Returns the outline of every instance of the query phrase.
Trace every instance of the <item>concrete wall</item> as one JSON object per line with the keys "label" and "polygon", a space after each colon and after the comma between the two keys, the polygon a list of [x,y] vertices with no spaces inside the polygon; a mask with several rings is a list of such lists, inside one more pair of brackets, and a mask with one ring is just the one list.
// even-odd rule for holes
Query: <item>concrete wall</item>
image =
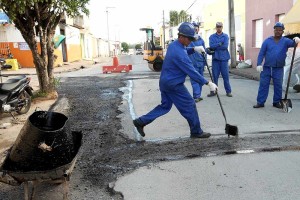
{"label": "concrete wall", "polygon": [[[54,52],[56,59],[54,65],[54,67],[61,65],[63,65],[64,57],[66,62],[72,62],[83,59],[87,59],[91,60],[97,57],[108,57],[108,41],[100,38],[95,38],[89,31],[89,25],[88,20],[85,16],[84,29],[78,29],[70,24],[73,24],[73,20],[68,18],[66,20],[67,23],[63,23],[59,25],[56,29],[55,35],[64,34],[66,37],[64,41]],[[20,32],[15,26],[11,24],[5,25],[0,25],[0,55],[6,53],[6,49],[9,49],[14,58],[18,61],[21,67],[35,67],[33,61],[33,57],[30,49],[22,36]],[[114,46],[117,42],[117,47],[121,46],[118,41],[110,41],[110,45],[111,55],[115,55],[112,53],[120,54],[119,49]],[[37,36],[37,42],[39,39]],[[7,57],[5,54],[3,57]]]}
{"label": "concrete wall", "polygon": [[[0,34],[2,39],[0,41],[0,47],[8,47],[10,50],[14,58],[16,58],[20,65],[25,68],[30,68],[34,67],[33,58],[31,51],[28,46],[21,34],[20,31],[10,24],[4,27],[2,25],[0,28]],[[67,49],[67,54],[68,62],[71,62],[82,59],[81,51],[80,42],[80,34],[79,30],[73,27],[69,26],[65,28],[66,37],[65,41]],[[62,49],[61,45],[56,49],[55,49],[54,53],[57,57],[54,66],[61,65],[63,64],[62,53]],[[60,34],[58,27],[55,34]],[[39,50],[40,48],[39,44],[38,46]],[[39,41],[38,39],[37,37],[37,41]]]}
{"label": "concrete wall", "polygon": [[253,67],[256,67],[257,58],[260,48],[256,48],[253,44],[255,39],[255,25],[254,20],[263,19],[263,40],[270,36],[274,35],[273,31],[273,27],[276,21],[278,21],[278,17],[275,17],[281,14],[286,14],[290,10],[293,5],[293,0],[283,0],[285,1],[279,0],[246,0],[246,42],[245,51],[247,52],[245,55],[245,59],[251,59]]}
{"label": "concrete wall", "polygon": [[80,30],[71,26],[66,26],[65,29],[65,34],[66,38],[65,41],[67,49],[67,60],[68,62],[72,62],[76,61],[81,60],[82,56],[80,40]]}
{"label": "concrete wall", "polygon": [[[62,65],[64,61],[67,62],[72,62],[83,59],[91,59],[95,57],[102,56],[106,55],[105,51],[97,51],[103,48],[96,46],[99,44],[92,34],[89,33],[89,21],[87,17],[83,15],[82,25],[80,22],[81,27],[74,27],[74,19],[66,17],[65,23],[61,23],[56,29],[55,35],[63,34],[67,37],[58,48],[54,50],[54,52],[56,59],[54,66]],[[3,53],[6,48],[9,48],[15,59],[16,58],[22,67],[34,67],[33,59],[31,51],[25,41],[18,29],[16,29],[14,25],[10,24],[4,26],[0,26],[0,58],[2,49],[3,49]],[[107,45],[107,41],[106,44],[101,42],[101,45]],[[37,41],[39,39],[37,36]]]}
{"label": "concrete wall", "polygon": [[[4,52],[4,48],[8,48],[13,56],[13,58],[16,58],[19,63],[22,67],[34,67],[32,53],[24,39],[19,31],[15,26],[11,24],[7,24],[6,26],[0,26],[0,33],[1,37],[0,42],[0,46],[2,53],[7,54]],[[6,54],[2,56],[6,57]]]}
{"label": "concrete wall", "polygon": [[99,56],[100,55],[98,51],[97,44],[97,39],[94,37],[92,37],[92,58],[95,58]]}
{"label": "concrete wall", "polygon": [[106,57],[110,56],[108,54],[108,44],[107,40],[105,40],[100,38],[98,39],[97,40],[97,46],[99,54],[99,57]]}

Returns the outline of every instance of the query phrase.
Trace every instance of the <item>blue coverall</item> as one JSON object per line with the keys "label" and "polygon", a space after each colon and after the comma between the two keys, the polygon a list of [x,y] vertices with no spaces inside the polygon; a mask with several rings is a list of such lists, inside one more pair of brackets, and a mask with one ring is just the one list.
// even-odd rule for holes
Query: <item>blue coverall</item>
{"label": "blue coverall", "polygon": [[[205,78],[196,71],[191,61],[188,56],[188,52],[185,46],[181,44],[177,39],[169,45],[169,46],[164,60],[160,77],[159,85],[161,94],[161,104],[157,106],[151,111],[145,115],[139,117],[139,120],[145,125],[149,124],[157,118],[169,112],[174,104],[180,113],[188,122],[190,129],[190,134],[202,134],[203,132],[200,126],[200,121],[194,100],[185,86],[184,83],[187,75],[192,79],[198,82],[201,85],[209,83]],[[191,51],[195,51],[192,48]]]}
{"label": "blue coverall", "polygon": [[[189,55],[189,57],[191,60],[196,71],[202,75],[203,77],[204,66],[206,65],[205,61],[203,57],[204,56],[197,52],[194,53]],[[202,89],[202,85],[192,79],[191,78],[191,83],[193,90],[193,98],[196,99],[200,98],[201,96]],[[203,39],[199,36],[197,40],[193,42],[191,42],[187,49],[192,48],[196,46],[203,46],[205,49],[205,44]]]}
{"label": "blue coverall", "polygon": [[228,46],[229,40],[228,35],[224,33],[219,34],[215,33],[216,34],[212,34],[209,38],[209,42],[210,48],[214,50],[215,51],[213,55],[212,56],[212,70],[213,80],[216,85],[218,85],[218,80],[220,73],[221,73],[224,83],[224,85],[226,93],[231,93],[231,87],[229,81],[229,71],[228,60],[230,59],[230,55],[228,50]]}
{"label": "blue coverall", "polygon": [[274,91],[273,100],[273,104],[279,103],[282,98],[282,85],[284,69],[286,54],[288,48],[292,47],[296,44],[293,40],[283,37],[276,43],[273,36],[269,36],[263,43],[258,56],[257,62],[257,66],[262,65],[263,59],[264,61],[263,70],[260,75],[260,83],[257,98],[257,103],[263,106],[268,96],[270,82],[271,78],[273,79]]}

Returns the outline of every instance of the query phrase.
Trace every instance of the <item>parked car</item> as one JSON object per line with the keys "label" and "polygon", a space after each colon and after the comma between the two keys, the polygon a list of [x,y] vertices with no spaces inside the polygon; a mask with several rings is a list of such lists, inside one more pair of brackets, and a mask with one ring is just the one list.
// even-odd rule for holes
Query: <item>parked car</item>
{"label": "parked car", "polygon": [[128,49],[128,55],[134,55],[134,49]]}
{"label": "parked car", "polygon": [[143,55],[143,50],[141,49],[136,49],[136,50],[135,54],[138,55]]}

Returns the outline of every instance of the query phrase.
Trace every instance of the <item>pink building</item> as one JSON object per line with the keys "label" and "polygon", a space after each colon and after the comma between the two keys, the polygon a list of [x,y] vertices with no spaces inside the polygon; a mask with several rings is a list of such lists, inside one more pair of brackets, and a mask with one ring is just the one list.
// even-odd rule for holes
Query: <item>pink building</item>
{"label": "pink building", "polygon": [[292,7],[295,0],[246,0],[246,46],[245,44],[246,58],[244,59],[251,59],[253,68],[256,67],[257,58],[262,42],[268,37],[273,35],[273,27],[276,22],[281,21],[288,12]]}

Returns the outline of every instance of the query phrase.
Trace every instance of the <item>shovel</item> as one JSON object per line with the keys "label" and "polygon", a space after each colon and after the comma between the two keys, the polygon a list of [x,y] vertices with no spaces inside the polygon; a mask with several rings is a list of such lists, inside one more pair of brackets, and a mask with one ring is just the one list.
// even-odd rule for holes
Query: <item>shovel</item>
{"label": "shovel", "polygon": [[[233,125],[228,124],[227,121],[227,120],[224,109],[223,108],[220,98],[218,94],[218,91],[216,91],[217,98],[225,120],[226,125],[225,128],[225,134],[227,134],[229,138],[231,134],[231,136],[237,136],[238,134],[238,127]],[[212,81],[213,82],[214,82],[213,79],[211,72],[208,65],[207,60],[205,56],[205,53],[202,53],[202,55],[205,61],[205,63],[207,67],[210,77]]]}
{"label": "shovel", "polygon": [[281,99],[280,103],[281,103],[283,111],[289,113],[292,109],[292,103],[291,99],[287,99],[288,92],[290,80],[293,66],[294,62],[295,54],[297,46],[297,44],[295,44],[293,51],[293,52],[290,68],[288,78],[287,85],[285,93],[285,95],[284,99]]}

